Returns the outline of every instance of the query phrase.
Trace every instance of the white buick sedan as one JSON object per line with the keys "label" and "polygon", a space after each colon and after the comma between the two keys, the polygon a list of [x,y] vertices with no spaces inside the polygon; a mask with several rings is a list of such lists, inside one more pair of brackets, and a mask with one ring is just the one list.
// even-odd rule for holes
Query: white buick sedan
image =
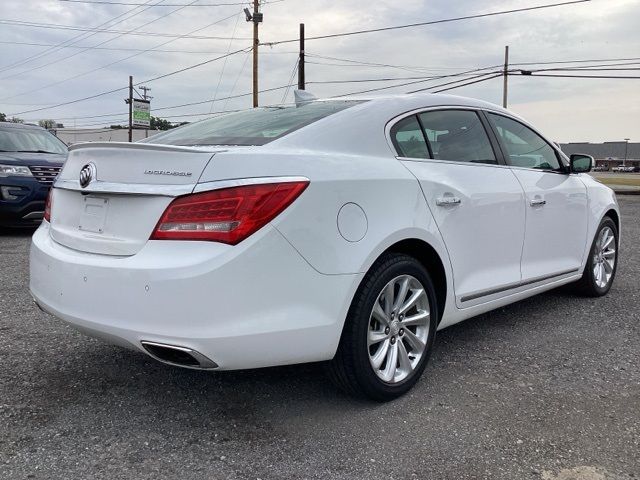
{"label": "white buick sedan", "polygon": [[615,277],[621,218],[613,191],[588,176],[593,158],[583,155],[566,156],[549,140],[522,119],[492,104],[454,96],[419,94],[366,99],[350,98],[305,101],[295,106],[255,109],[202,121],[160,134],[137,144],[97,143],[73,146],[48,202],[45,220],[32,239],[30,289],[39,307],[89,335],[141,351],[162,362],[182,367],[217,370],[241,369],[326,360],[332,379],[348,392],[384,401],[405,393],[419,380],[433,347],[436,331],[487,311],[569,283],[588,296],[606,295]]}

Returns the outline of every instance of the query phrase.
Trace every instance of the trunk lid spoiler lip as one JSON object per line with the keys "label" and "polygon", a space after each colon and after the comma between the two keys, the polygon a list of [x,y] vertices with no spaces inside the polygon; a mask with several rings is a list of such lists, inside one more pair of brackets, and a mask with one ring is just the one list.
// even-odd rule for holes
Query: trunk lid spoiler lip
{"label": "trunk lid spoiler lip", "polygon": [[69,151],[84,149],[99,148],[109,148],[116,149],[120,148],[125,149],[141,150],[164,151],[170,151],[186,153],[200,153],[207,152],[216,153],[228,150],[228,147],[212,146],[207,147],[181,146],[159,144],[141,143],[117,142],[81,142],[69,146]]}

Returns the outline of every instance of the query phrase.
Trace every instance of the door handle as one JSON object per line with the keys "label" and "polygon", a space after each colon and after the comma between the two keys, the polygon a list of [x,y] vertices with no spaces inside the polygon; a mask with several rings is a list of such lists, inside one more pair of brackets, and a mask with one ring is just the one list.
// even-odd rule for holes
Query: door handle
{"label": "door handle", "polygon": [[457,205],[461,203],[461,199],[457,197],[453,196],[446,196],[445,194],[445,196],[437,198],[436,201],[436,205],[439,206],[444,206]]}
{"label": "door handle", "polygon": [[546,204],[546,200],[537,198],[539,199],[534,199],[530,201],[530,206],[532,207],[543,206]]}

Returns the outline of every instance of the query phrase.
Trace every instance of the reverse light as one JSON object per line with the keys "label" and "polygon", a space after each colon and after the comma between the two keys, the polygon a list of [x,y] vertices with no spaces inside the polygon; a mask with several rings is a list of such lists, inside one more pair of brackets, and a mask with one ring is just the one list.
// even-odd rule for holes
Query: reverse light
{"label": "reverse light", "polygon": [[50,222],[51,212],[52,198],[53,192],[53,188],[50,188],[47,197],[45,205],[45,207],[43,219],[47,221],[48,222]]}
{"label": "reverse light", "polygon": [[268,223],[290,205],[308,186],[309,181],[294,181],[290,182],[247,185],[216,190],[179,197],[172,201],[163,214],[150,238],[154,240],[195,240],[220,242],[235,245],[251,235]]}

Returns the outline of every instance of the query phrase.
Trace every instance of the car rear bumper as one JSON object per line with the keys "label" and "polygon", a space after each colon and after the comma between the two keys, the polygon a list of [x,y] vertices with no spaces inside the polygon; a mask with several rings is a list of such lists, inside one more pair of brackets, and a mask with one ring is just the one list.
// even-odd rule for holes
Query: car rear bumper
{"label": "car rear bumper", "polygon": [[49,236],[49,223],[45,221],[33,236],[30,261],[30,286],[33,297],[41,308],[86,333],[113,343],[146,351],[140,342],[151,342],[190,349],[210,359],[220,369],[240,369],[325,360],[332,358],[335,353],[350,300],[361,275],[322,275],[312,268],[270,224],[235,247],[209,242],[150,241],[135,256],[119,257],[79,252],[60,245]]}

